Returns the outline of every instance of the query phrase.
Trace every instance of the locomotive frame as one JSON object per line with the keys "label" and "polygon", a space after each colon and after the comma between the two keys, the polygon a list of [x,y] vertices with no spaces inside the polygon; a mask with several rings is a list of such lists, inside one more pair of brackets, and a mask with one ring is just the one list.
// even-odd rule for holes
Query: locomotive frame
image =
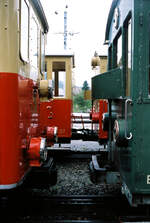
{"label": "locomotive frame", "polygon": [[92,89],[93,99],[108,99],[109,103],[109,141],[108,146],[109,160],[115,165],[117,170],[120,172],[122,185],[122,191],[126,196],[132,206],[136,206],[142,204],[150,204],[150,184],[149,161],[149,151],[150,139],[149,134],[150,124],[149,120],[150,104],[150,89],[149,85],[150,79],[149,65],[150,61],[150,41],[149,36],[150,2],[145,0],[113,0],[108,19],[106,31],[105,44],[109,45],[108,54],[108,71],[92,78]]}

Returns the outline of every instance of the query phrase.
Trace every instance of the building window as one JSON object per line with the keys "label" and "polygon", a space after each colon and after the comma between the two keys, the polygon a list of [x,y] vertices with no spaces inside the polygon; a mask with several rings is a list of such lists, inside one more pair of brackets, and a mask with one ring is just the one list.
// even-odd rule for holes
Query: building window
{"label": "building window", "polygon": [[21,58],[22,60],[27,62],[29,58],[29,8],[25,0],[22,0],[21,3],[21,29],[20,44],[20,48]]}

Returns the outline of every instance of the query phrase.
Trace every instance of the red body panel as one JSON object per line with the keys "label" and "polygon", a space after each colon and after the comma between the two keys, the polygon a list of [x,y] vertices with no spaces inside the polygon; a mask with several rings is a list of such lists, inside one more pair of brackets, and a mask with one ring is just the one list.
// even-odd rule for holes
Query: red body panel
{"label": "red body panel", "polygon": [[44,129],[47,125],[50,126],[56,126],[58,129],[58,138],[71,138],[71,122],[72,104],[72,100],[66,99],[53,99],[48,102],[42,102],[40,108],[40,121],[42,129],[44,130]]}
{"label": "red body panel", "polygon": [[1,106],[0,113],[0,126],[1,124],[0,131],[0,184],[12,184],[16,183],[19,179],[20,178],[19,167],[20,153],[19,146],[21,139],[20,141],[19,132],[19,114],[18,93],[18,75],[16,74],[0,74],[0,102]]}
{"label": "red body panel", "polygon": [[39,107],[38,109],[39,102],[38,93],[33,94],[34,84],[32,80],[23,77],[17,74],[11,73],[0,73],[0,102],[1,106],[0,113],[0,166],[0,189],[7,189],[15,187],[25,174],[28,170],[30,168],[27,151],[28,149],[31,137],[38,136],[40,132],[39,119]]}

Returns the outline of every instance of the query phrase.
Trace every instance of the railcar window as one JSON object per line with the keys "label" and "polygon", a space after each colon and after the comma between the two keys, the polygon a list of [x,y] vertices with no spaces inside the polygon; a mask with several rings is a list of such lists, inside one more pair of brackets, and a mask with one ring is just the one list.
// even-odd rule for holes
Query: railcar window
{"label": "railcar window", "polygon": [[128,50],[127,54],[126,69],[126,96],[130,96],[130,84],[131,68],[131,19],[130,19],[127,24],[127,52]]}
{"label": "railcar window", "polygon": [[27,62],[29,58],[29,8],[25,1],[23,0],[21,2],[21,29],[20,44],[20,48],[21,58],[25,61]]}
{"label": "railcar window", "polygon": [[37,60],[38,62],[38,27],[36,22],[34,18],[32,16],[30,27],[31,27],[30,30],[30,56],[31,64],[35,67],[37,67],[38,63]]}
{"label": "railcar window", "polygon": [[41,32],[41,73],[44,74],[45,68],[45,38],[44,33]]}
{"label": "railcar window", "polygon": [[122,66],[122,35],[120,35],[117,41],[117,65],[118,67]]}

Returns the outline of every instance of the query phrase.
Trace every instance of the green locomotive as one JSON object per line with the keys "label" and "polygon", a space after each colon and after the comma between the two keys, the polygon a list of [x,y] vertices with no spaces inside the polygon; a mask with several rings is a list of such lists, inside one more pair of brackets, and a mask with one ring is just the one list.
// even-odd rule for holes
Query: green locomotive
{"label": "green locomotive", "polygon": [[115,166],[120,173],[123,192],[132,206],[136,206],[142,204],[150,204],[150,117],[150,36],[150,0],[113,0],[109,14],[107,23],[105,40],[105,44],[108,44],[108,72],[92,77],[92,95],[93,99],[108,99],[109,103],[109,113],[103,115],[103,125],[109,130],[108,158]]}

